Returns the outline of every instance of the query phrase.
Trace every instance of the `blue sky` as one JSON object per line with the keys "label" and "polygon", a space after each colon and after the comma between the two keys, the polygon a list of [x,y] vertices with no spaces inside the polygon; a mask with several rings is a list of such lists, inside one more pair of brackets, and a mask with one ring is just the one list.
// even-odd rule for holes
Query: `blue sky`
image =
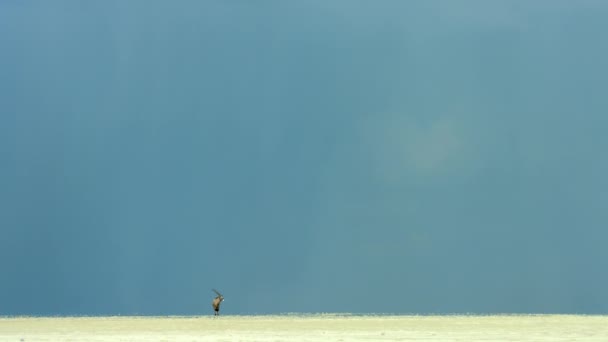
{"label": "blue sky", "polygon": [[440,1],[257,1],[106,1],[87,4],[76,1],[3,1],[0,5],[0,172],[0,315],[209,314],[213,287],[226,295],[223,311],[228,314],[299,312],[424,313],[608,313],[608,248],[608,164],[607,151],[608,5],[602,1]]}

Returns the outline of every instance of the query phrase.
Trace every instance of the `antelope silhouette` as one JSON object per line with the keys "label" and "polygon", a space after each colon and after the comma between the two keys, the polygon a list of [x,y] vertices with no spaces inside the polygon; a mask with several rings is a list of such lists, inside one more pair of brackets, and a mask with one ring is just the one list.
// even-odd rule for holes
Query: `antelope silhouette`
{"label": "antelope silhouette", "polygon": [[218,295],[213,299],[212,304],[212,306],[215,312],[214,316],[220,315],[219,314],[219,312],[221,303],[224,299],[223,295],[216,290],[215,289],[211,289]]}

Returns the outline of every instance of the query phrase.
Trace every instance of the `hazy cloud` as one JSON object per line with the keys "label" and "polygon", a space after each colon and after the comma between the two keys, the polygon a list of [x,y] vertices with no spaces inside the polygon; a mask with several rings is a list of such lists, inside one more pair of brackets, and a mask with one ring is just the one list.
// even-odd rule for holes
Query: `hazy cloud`
{"label": "hazy cloud", "polygon": [[422,119],[418,116],[398,115],[378,115],[361,120],[359,127],[360,133],[372,154],[373,166],[377,176],[384,181],[393,184],[410,184],[430,182],[442,177],[463,177],[470,176],[474,171],[478,156],[472,135],[474,133],[463,124],[462,120],[456,117],[446,115],[430,121]]}

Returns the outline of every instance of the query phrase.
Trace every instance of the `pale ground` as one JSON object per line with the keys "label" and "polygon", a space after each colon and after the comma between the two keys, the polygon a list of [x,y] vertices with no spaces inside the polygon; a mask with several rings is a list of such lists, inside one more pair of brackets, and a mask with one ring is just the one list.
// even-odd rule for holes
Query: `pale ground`
{"label": "pale ground", "polygon": [[483,316],[361,316],[339,315],[285,315],[281,316],[222,316],[218,318],[208,317],[82,317],[44,318],[28,317],[0,318],[0,341],[288,341],[497,341],[608,341],[608,316],[541,315]]}

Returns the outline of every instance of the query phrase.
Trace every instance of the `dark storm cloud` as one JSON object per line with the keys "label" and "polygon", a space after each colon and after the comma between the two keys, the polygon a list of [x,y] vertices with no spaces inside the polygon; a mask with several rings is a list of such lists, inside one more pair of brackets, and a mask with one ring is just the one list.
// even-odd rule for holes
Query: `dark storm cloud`
{"label": "dark storm cloud", "polygon": [[[107,2],[95,4],[4,1],[0,6],[0,165],[0,265],[3,271],[0,287],[0,314],[189,314],[209,312],[212,286],[226,294],[223,313],[266,313],[308,311],[393,312],[541,312],[604,313],[608,307],[603,273],[607,216],[606,101],[602,90],[608,72],[606,6],[601,2],[503,2],[469,1],[465,4],[387,2],[382,6],[343,1],[296,4],[268,1],[255,4],[244,2]],[[381,302],[365,300],[373,293],[382,293]]]}

